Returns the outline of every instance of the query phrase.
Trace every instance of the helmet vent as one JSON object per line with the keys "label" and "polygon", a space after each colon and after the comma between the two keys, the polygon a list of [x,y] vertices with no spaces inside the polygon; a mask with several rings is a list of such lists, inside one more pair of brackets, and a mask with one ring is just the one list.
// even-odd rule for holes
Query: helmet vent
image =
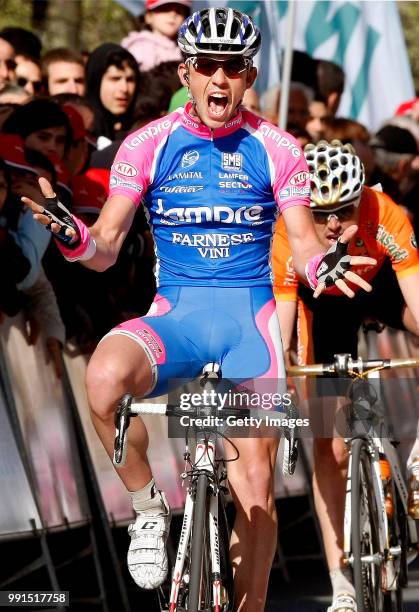
{"label": "helmet vent", "polygon": [[343,184],[347,182],[348,180],[348,173],[345,171],[344,170],[341,174],[341,179]]}
{"label": "helmet vent", "polygon": [[342,155],[340,160],[343,165],[346,165],[348,162],[348,158],[344,155]]}
{"label": "helmet vent", "polygon": [[194,24],[192,20],[189,24],[189,28],[188,28],[190,33],[195,37],[197,36],[197,32],[195,24]]}
{"label": "helmet vent", "polygon": [[330,163],[329,165],[330,165],[331,170],[336,170],[338,168],[339,164],[337,159],[333,159]]}
{"label": "helmet vent", "polygon": [[210,37],[211,29],[210,22],[208,17],[203,17],[202,20],[202,27],[206,37]]}

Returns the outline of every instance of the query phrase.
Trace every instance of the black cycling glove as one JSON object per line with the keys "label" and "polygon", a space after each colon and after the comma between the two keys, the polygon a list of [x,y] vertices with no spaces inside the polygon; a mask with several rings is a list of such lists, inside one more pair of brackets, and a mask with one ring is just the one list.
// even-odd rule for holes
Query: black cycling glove
{"label": "black cycling glove", "polygon": [[316,277],[319,283],[324,283],[327,288],[335,284],[338,279],[344,278],[344,273],[350,269],[350,262],[351,256],[347,254],[349,244],[340,242],[339,239],[332,245],[325,254],[316,271]]}
{"label": "black cycling glove", "polygon": [[[56,223],[61,227],[58,233],[52,232],[54,237],[65,245],[68,249],[73,249],[80,245],[80,232],[72,217],[70,212],[59,200],[57,196],[45,198],[44,210],[42,214],[45,214],[50,220],[52,222],[45,228],[51,231],[51,223]],[[74,242],[70,242],[74,239],[65,233],[68,228],[72,229],[76,232],[77,238]]]}

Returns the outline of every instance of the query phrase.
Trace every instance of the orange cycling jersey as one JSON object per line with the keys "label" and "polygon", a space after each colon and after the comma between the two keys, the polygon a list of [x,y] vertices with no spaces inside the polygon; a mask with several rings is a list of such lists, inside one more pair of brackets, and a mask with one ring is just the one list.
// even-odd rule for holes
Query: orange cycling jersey
{"label": "orange cycling jersey", "polygon": [[[365,186],[361,198],[357,233],[350,243],[348,250],[349,254],[372,257],[377,260],[377,266],[357,266],[356,273],[370,283],[376,275],[387,258],[391,261],[392,268],[398,278],[403,278],[419,271],[419,254],[412,226],[403,210],[386,195]],[[298,310],[297,329],[299,345],[298,350],[299,363],[306,363],[310,361],[311,312],[297,296],[299,281],[293,265],[292,257],[284,222],[282,216],[277,223],[273,242],[272,257],[274,280],[274,291],[276,299],[280,301],[298,301]],[[342,295],[335,286],[328,290],[329,294]],[[348,283],[355,292],[359,290],[358,286]]]}

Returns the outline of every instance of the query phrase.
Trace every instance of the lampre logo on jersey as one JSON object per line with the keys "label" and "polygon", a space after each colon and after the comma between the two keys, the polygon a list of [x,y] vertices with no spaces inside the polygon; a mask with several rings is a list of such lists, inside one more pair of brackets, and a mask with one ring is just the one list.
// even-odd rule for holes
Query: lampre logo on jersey
{"label": "lampre logo on jersey", "polygon": [[178,223],[202,223],[213,222],[229,224],[242,224],[257,225],[263,222],[262,213],[264,208],[259,205],[254,205],[249,207],[241,206],[235,209],[225,205],[204,206],[178,207],[172,207],[165,210],[164,205],[164,200],[158,197],[156,213],[163,216],[161,223],[175,225]]}

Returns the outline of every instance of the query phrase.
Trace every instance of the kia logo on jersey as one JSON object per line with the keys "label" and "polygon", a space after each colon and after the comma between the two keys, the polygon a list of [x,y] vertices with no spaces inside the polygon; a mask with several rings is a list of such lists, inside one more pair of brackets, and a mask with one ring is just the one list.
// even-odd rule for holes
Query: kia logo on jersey
{"label": "kia logo on jersey", "polygon": [[306,182],[306,181],[309,177],[309,173],[305,171],[301,171],[292,175],[289,181],[290,185],[300,185]]}
{"label": "kia logo on jersey", "polygon": [[242,171],[242,153],[232,153],[222,152],[222,169],[230,171]]}
{"label": "kia logo on jersey", "polygon": [[137,176],[138,172],[136,168],[133,165],[126,162],[118,161],[113,164],[112,169],[117,173],[123,176],[128,177],[132,177]]}
{"label": "kia logo on jersey", "polygon": [[199,155],[198,151],[194,150],[192,150],[184,153],[182,157],[182,161],[181,164],[183,168],[193,166],[199,159]]}

